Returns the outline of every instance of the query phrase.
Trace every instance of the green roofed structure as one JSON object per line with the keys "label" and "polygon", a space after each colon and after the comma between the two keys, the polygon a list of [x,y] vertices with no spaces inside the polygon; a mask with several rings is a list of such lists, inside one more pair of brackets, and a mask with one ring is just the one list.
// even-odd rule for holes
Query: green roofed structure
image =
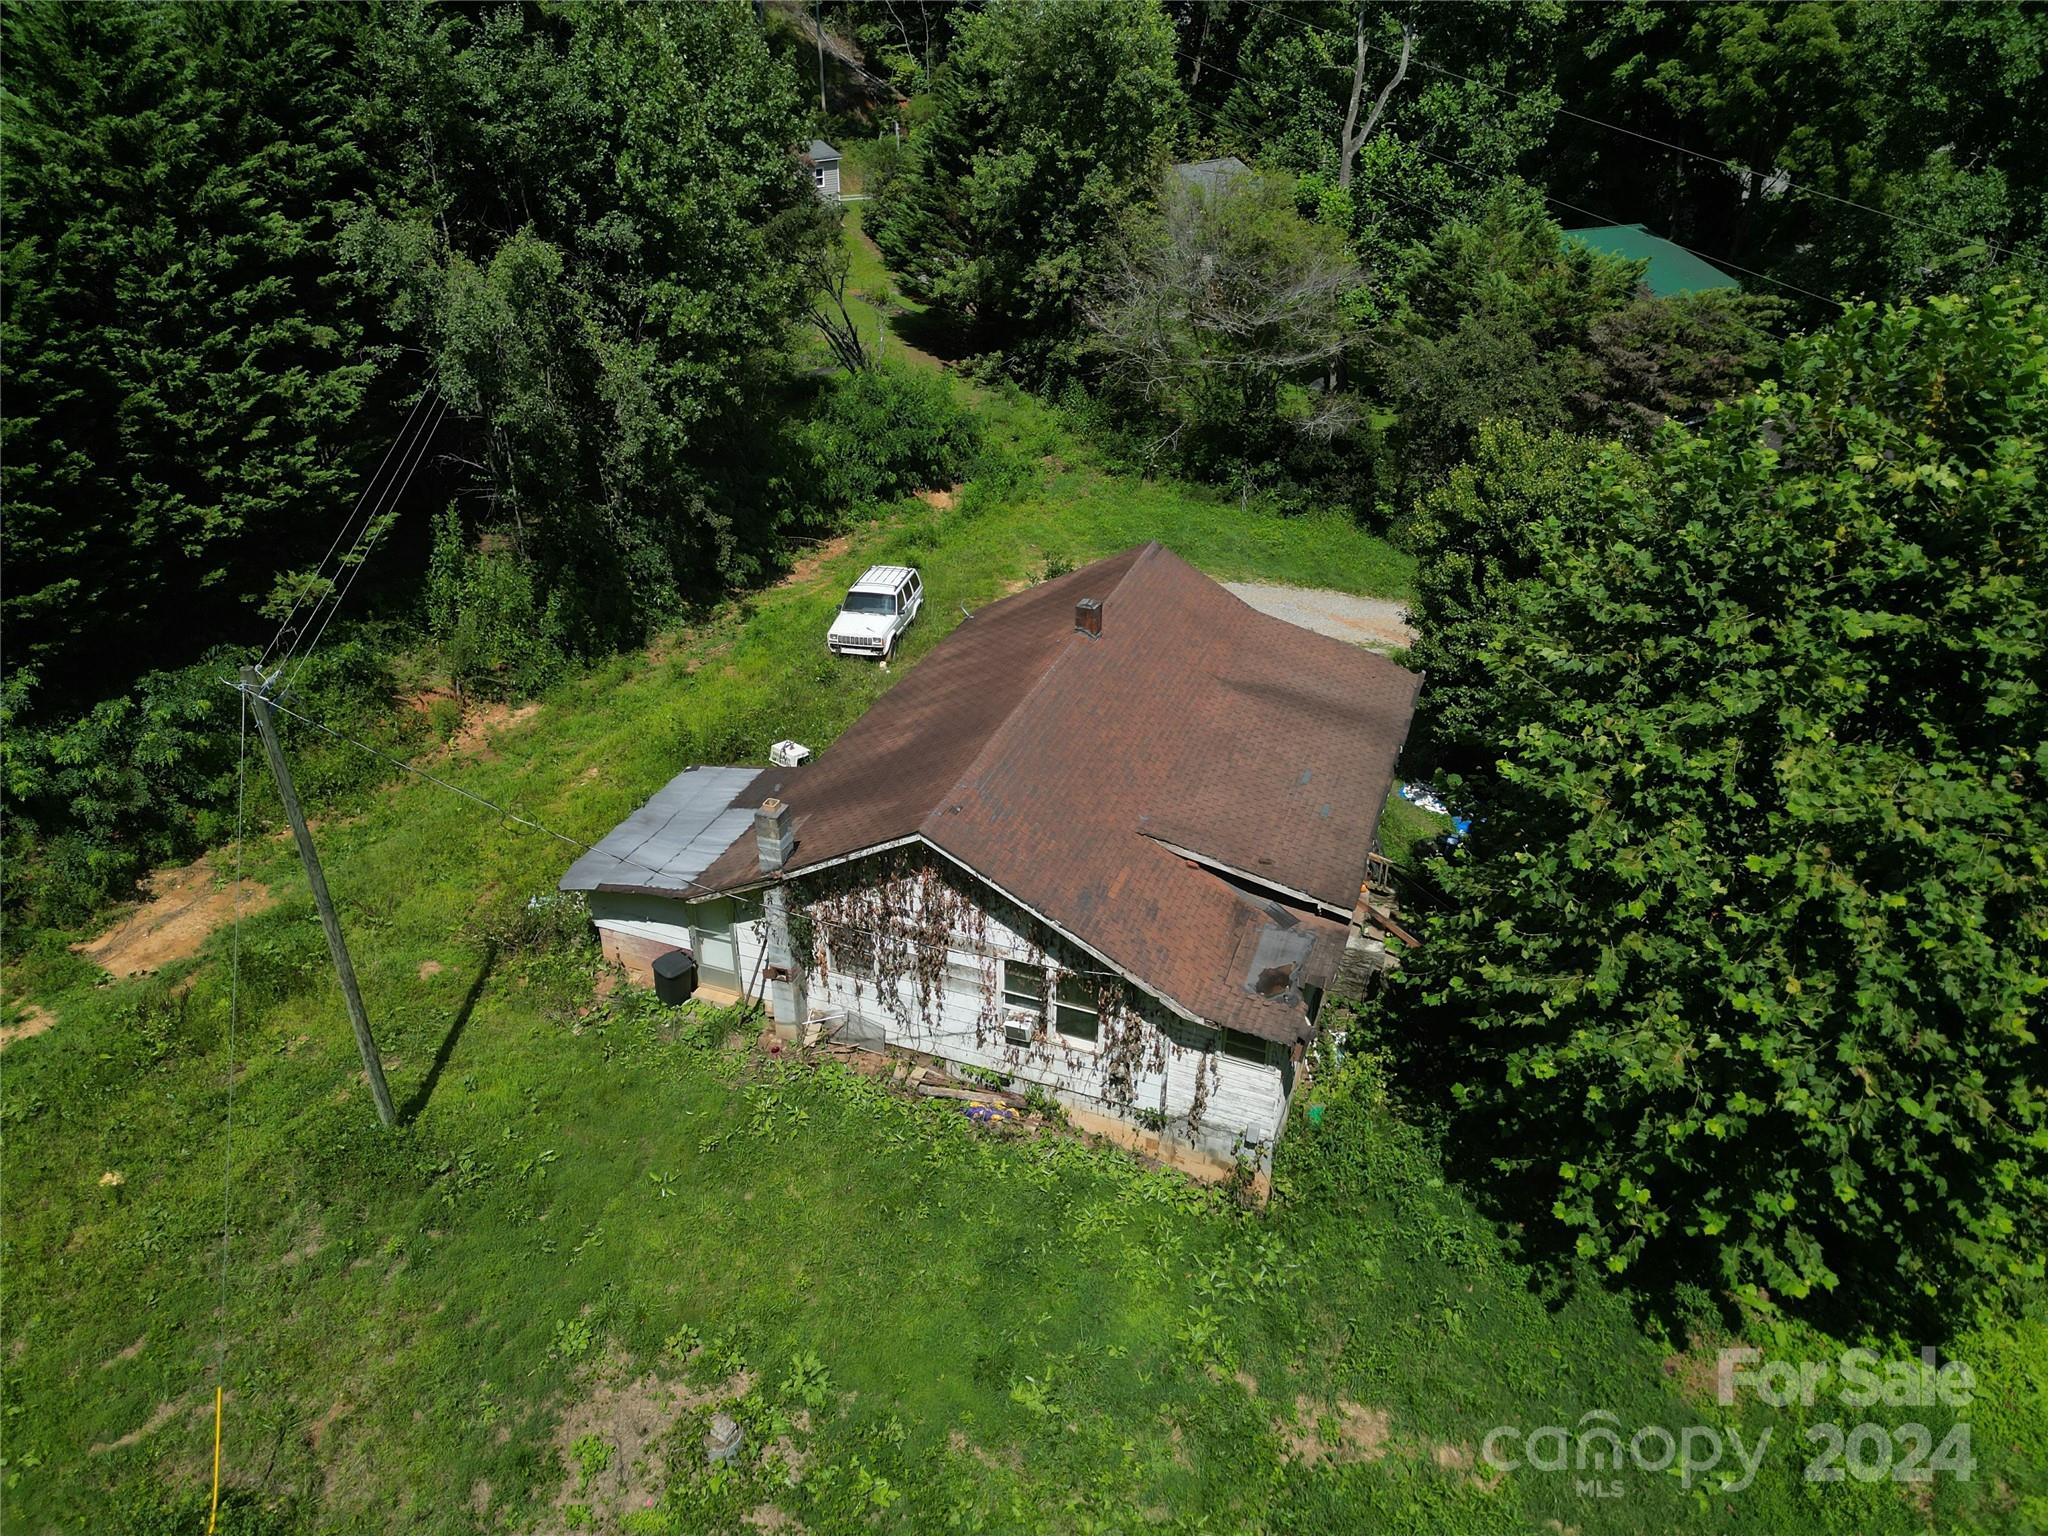
{"label": "green roofed structure", "polygon": [[1606,254],[1632,260],[1647,260],[1649,264],[1644,281],[1653,296],[1664,297],[1719,288],[1741,288],[1738,280],[1682,247],[1649,232],[1644,226],[1637,224],[1603,226],[1563,231],[1565,239]]}

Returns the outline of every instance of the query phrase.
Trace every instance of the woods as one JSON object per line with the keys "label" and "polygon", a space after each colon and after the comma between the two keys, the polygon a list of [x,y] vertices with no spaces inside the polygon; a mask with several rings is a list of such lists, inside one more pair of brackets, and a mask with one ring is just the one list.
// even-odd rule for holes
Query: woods
{"label": "woods", "polygon": [[10,387],[8,487],[17,708],[43,714],[125,682],[135,649],[243,637],[302,582],[409,409],[427,391],[448,406],[420,491],[460,499],[467,527],[503,530],[544,589],[562,596],[564,635],[582,649],[634,637],[664,601],[756,573],[784,506],[734,515],[750,455],[735,446],[739,405],[798,312],[820,226],[787,164],[799,96],[744,17],[694,6],[639,18],[621,7],[461,10],[401,4],[382,9],[16,8],[10,11]]}

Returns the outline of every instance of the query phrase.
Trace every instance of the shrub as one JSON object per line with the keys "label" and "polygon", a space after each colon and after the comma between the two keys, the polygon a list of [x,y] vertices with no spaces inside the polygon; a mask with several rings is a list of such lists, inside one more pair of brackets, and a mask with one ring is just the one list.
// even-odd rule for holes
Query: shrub
{"label": "shrub", "polygon": [[951,483],[965,474],[980,444],[977,422],[957,401],[947,380],[935,372],[884,364],[838,379],[825,396],[819,414],[804,428],[804,443],[821,498],[837,507],[896,497],[919,489]]}
{"label": "shrub", "polygon": [[9,817],[9,906],[31,921],[67,926],[84,920],[104,901],[124,892],[151,864],[188,856],[219,838],[233,824],[238,699],[224,679],[233,675],[234,656],[218,651],[193,667],[145,674],[128,694],[104,701],[77,718],[41,726],[15,724],[8,709],[0,709],[0,765],[4,765]]}
{"label": "shrub", "polygon": [[542,690],[560,674],[565,661],[559,593],[542,600],[531,567],[505,547],[471,548],[466,544],[458,515],[452,507],[437,520],[426,590],[427,622],[451,676],[466,690],[497,697]]}

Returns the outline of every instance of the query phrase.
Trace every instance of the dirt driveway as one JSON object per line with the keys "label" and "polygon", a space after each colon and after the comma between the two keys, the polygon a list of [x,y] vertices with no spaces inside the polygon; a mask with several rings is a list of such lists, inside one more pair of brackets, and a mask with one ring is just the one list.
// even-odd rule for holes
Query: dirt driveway
{"label": "dirt driveway", "polygon": [[1361,597],[1337,591],[1253,582],[1225,582],[1227,589],[1258,611],[1314,631],[1384,652],[1411,645],[1415,637],[1403,600]]}

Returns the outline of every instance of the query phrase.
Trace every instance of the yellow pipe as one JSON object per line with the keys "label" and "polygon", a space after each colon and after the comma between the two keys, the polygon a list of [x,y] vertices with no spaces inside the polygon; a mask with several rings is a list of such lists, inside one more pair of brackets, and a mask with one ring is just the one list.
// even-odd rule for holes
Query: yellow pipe
{"label": "yellow pipe", "polygon": [[223,1392],[221,1385],[216,1385],[216,1410],[213,1461],[213,1479],[212,1504],[206,1536],[214,1536],[219,1507]]}

